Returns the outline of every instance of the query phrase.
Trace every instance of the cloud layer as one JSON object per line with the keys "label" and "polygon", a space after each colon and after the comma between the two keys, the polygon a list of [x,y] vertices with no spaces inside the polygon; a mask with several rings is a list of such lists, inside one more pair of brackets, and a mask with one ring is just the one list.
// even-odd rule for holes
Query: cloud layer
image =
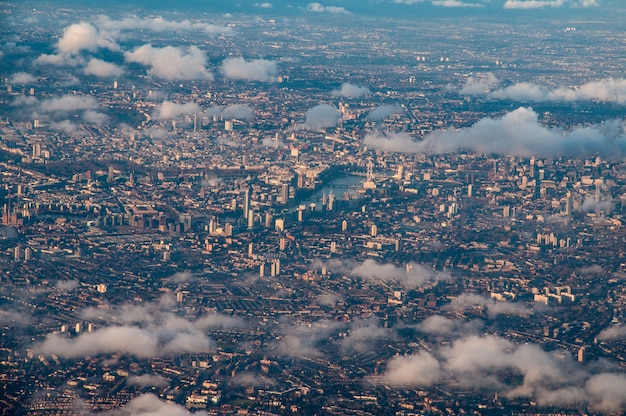
{"label": "cloud layer", "polygon": [[277,74],[277,64],[272,61],[261,59],[255,59],[247,61],[242,57],[233,57],[225,59],[222,63],[221,72],[225,77],[236,80],[261,81],[271,81],[275,79]]}
{"label": "cloud layer", "polygon": [[357,98],[365,96],[370,94],[370,90],[366,87],[358,86],[353,84],[347,83],[343,83],[340,88],[335,90],[331,91],[331,95],[337,97]]}
{"label": "cloud layer", "polygon": [[516,83],[503,88],[495,89],[501,82],[491,73],[484,73],[469,77],[458,92],[463,95],[482,95],[491,100],[508,100],[534,102],[564,102],[587,101],[614,102],[620,104],[626,103],[626,78],[609,78],[588,82],[579,86],[560,87],[550,88],[529,82]]}
{"label": "cloud layer", "polygon": [[206,54],[194,45],[186,49],[178,47],[167,46],[162,48],[155,48],[150,44],[146,44],[135,49],[131,52],[125,52],[124,55],[127,62],[138,63],[149,67],[147,75],[166,80],[213,80],[213,74],[206,69]]}
{"label": "cloud layer", "polygon": [[428,135],[421,141],[416,141],[406,133],[368,133],[364,138],[363,143],[377,149],[393,152],[440,154],[459,151],[512,155],[526,157],[532,156],[549,157],[562,156],[566,157],[600,155],[608,157],[618,157],[626,152],[626,135],[624,123],[616,120],[597,125],[577,128],[569,132],[556,128],[547,127],[539,123],[538,114],[531,108],[521,107],[498,118],[484,118],[468,128],[446,131],[436,131]]}
{"label": "cloud layer", "polygon": [[190,102],[190,103],[179,104],[169,101],[165,101],[158,105],[153,114],[153,118],[158,120],[171,119],[176,119],[182,116],[186,115],[190,116],[202,111],[200,107],[195,103]]}
{"label": "cloud layer", "polygon": [[337,108],[326,104],[322,104],[309,109],[305,114],[305,122],[299,125],[298,128],[315,130],[328,128],[336,126],[341,116]]}
{"label": "cloud layer", "polygon": [[96,58],[92,58],[88,63],[84,70],[85,75],[91,75],[102,78],[113,77],[119,77],[124,74],[124,70],[120,67],[112,63],[108,62]]}
{"label": "cloud layer", "polygon": [[97,329],[93,332],[83,332],[73,338],[60,334],[52,334],[32,349],[40,354],[70,358],[77,358],[87,356],[123,352],[141,358],[148,358],[173,355],[181,353],[208,353],[214,348],[214,342],[205,334],[208,328],[240,327],[243,321],[220,314],[209,314],[201,316],[194,320],[187,320],[166,311],[175,303],[171,297],[164,297],[160,301],[137,306],[133,305],[118,307],[115,311],[92,308],[85,309],[81,313],[82,318],[94,322],[106,322],[108,326]]}
{"label": "cloud layer", "polygon": [[[438,347],[434,352],[418,351],[412,354],[394,356],[387,364],[387,369],[379,381],[390,385],[412,387],[425,387],[441,384],[454,384],[479,391],[499,391],[504,396],[514,398],[531,398],[542,406],[572,406],[587,402],[595,411],[612,412],[624,410],[626,403],[626,375],[616,373],[606,373],[592,374],[574,362],[569,353],[559,351],[547,352],[536,345],[528,344],[517,345],[506,339],[492,335],[481,336],[470,335],[455,340],[451,345]],[[512,375],[520,377],[520,383],[516,382]]]}

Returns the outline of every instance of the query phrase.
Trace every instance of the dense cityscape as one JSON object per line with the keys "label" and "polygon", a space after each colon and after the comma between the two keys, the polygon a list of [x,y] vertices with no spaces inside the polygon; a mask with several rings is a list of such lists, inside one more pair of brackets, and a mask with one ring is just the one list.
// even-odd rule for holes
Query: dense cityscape
{"label": "dense cityscape", "polygon": [[626,241],[626,173],[624,4],[589,0],[411,1],[386,3],[338,1],[319,3],[277,2],[211,6],[198,2],[185,9],[170,3],[27,2],[0,2],[0,208],[0,410],[6,415],[175,415],[191,413],[215,415],[486,415],[621,414],[626,411]]}

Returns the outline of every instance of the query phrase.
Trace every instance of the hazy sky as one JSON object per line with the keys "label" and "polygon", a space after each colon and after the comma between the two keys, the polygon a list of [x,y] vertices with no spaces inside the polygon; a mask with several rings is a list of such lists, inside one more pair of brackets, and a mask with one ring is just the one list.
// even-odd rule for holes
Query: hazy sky
{"label": "hazy sky", "polygon": [[[622,13],[626,12],[626,2],[619,0],[321,0],[317,1],[295,0],[275,0],[269,1],[241,0],[233,2],[196,0],[182,2],[174,2],[170,0],[139,0],[130,2],[119,0],[112,0],[105,3],[92,0],[81,0],[75,1],[61,0],[54,3],[60,6],[75,6],[80,5],[97,8],[146,8],[150,10],[180,10],[184,8],[201,12],[218,13],[250,13],[268,15],[320,14],[340,16],[372,16],[401,17],[405,18],[435,16],[437,17],[495,15],[511,16],[515,13],[542,15],[554,15],[555,11],[560,15],[569,15],[590,16],[590,14],[606,14],[613,15],[617,12]],[[29,0],[28,4],[35,8],[42,2]]]}

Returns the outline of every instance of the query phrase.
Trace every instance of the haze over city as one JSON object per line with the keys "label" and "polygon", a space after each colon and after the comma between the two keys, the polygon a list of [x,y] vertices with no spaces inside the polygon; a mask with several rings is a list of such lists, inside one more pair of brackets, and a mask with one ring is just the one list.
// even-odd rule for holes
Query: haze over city
{"label": "haze over city", "polygon": [[623,414],[626,410],[626,233],[623,228],[626,209],[626,52],[626,4],[619,0],[366,0],[239,2],[183,1],[26,1],[0,2],[0,327],[0,410],[5,415],[165,415],[200,414],[301,415]]}

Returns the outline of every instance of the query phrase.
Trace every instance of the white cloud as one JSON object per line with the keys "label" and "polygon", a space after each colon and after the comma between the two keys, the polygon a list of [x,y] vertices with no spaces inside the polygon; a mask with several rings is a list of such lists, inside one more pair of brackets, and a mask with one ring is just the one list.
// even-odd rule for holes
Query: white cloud
{"label": "white cloud", "polygon": [[186,19],[181,21],[173,21],[160,17],[143,18],[135,17],[131,17],[118,20],[111,19],[107,16],[100,16],[97,20],[97,27],[108,32],[115,36],[119,36],[118,31],[143,30],[147,30],[155,32],[166,32],[175,31],[180,32],[185,31],[198,30],[210,34],[223,34],[228,35],[233,33],[233,28],[226,26],[218,25],[202,22],[192,22]]}
{"label": "white cloud", "polygon": [[417,329],[422,332],[435,335],[442,335],[446,336],[453,335],[457,336],[465,334],[475,333],[482,328],[483,322],[479,320],[475,320],[467,322],[461,321],[457,319],[452,319],[439,315],[434,315],[425,319],[415,326]]}
{"label": "white cloud", "polygon": [[68,54],[43,54],[35,59],[34,63],[38,65],[47,65],[68,66],[73,67],[81,65],[84,63],[84,59],[80,57],[67,55]]}
{"label": "white cloud", "polygon": [[39,101],[36,97],[23,95],[18,95],[20,96],[15,97],[10,104],[10,105],[14,107],[25,106],[32,106],[36,105],[40,102]]}
{"label": "white cloud", "polygon": [[272,61],[261,59],[255,59],[247,61],[242,57],[233,57],[227,58],[222,62],[221,72],[225,77],[236,80],[261,81],[271,81],[275,79],[277,74],[277,63]]}
{"label": "white cloud", "polygon": [[100,41],[97,29],[92,25],[86,22],[81,22],[65,28],[63,35],[59,40],[57,44],[57,48],[61,53],[70,54],[76,54],[84,50],[94,51],[98,49]]}
{"label": "white cloud", "polygon": [[120,410],[120,414],[132,416],[188,416],[189,414],[188,410],[183,406],[170,402],[164,402],[156,396],[152,394],[144,394],[133,399]]}
{"label": "white cloud", "polygon": [[370,94],[370,90],[366,87],[361,87],[353,84],[347,83],[343,83],[340,88],[335,90],[331,91],[331,95],[337,97],[359,98]]}
{"label": "white cloud", "polygon": [[591,396],[592,404],[595,409],[604,412],[620,412],[626,409],[626,376],[622,374],[603,373],[592,377],[586,383],[586,389]]}
{"label": "white cloud", "polygon": [[282,355],[293,357],[303,357],[318,356],[322,353],[317,349],[320,343],[328,338],[332,333],[336,333],[341,325],[340,323],[334,321],[324,320],[320,320],[309,324],[296,325],[285,331],[285,335],[279,342],[277,346],[277,351]]}
{"label": "white cloud", "polygon": [[322,13],[327,12],[325,13],[340,14],[352,14],[343,7],[333,6],[325,6],[319,3],[315,2],[313,3],[307,3],[306,9],[311,12]]}
{"label": "white cloud", "polygon": [[484,7],[484,4],[476,3],[466,2],[459,0],[394,0],[394,3],[407,4],[425,3],[429,3],[435,6],[446,7],[458,7],[463,8]]}
{"label": "white cloud", "polygon": [[23,85],[27,84],[31,84],[37,81],[37,79],[32,75],[28,73],[24,72],[19,72],[12,74],[9,78],[9,84],[14,84],[12,85],[19,84]]}
{"label": "white cloud", "polygon": [[507,0],[504,5],[504,9],[535,9],[539,8],[550,7],[554,8],[563,6],[565,1],[563,0]]}
{"label": "white cloud", "polygon": [[463,150],[481,153],[506,154],[525,157],[534,156],[546,157],[563,156],[577,156],[602,155],[608,157],[617,157],[626,151],[626,136],[624,123],[616,120],[586,127],[577,128],[569,132],[541,125],[538,120],[538,115],[531,108],[521,107],[497,119],[485,118],[468,128],[446,131],[436,131],[428,135],[421,141],[415,141],[407,134],[391,134],[369,133],[364,139],[364,144],[381,150],[414,153],[439,154]]}
{"label": "white cloud", "polygon": [[383,133],[376,131],[371,133],[366,134],[363,140],[364,144],[375,149],[391,152],[399,152],[416,153],[421,151],[421,143],[415,140],[407,133],[402,132],[400,133],[393,133],[391,132]]}
{"label": "white cloud", "polygon": [[268,9],[273,8],[273,7],[272,3],[266,2],[264,3],[255,3],[255,7],[263,8]]}
{"label": "white cloud", "polygon": [[621,339],[626,339],[626,325],[620,325],[616,325],[602,330],[598,336],[598,340],[607,341]]}
{"label": "white cloud", "polygon": [[403,110],[401,106],[396,104],[392,105],[385,105],[377,108],[369,112],[366,117],[367,120],[375,121],[379,121],[384,119],[392,115],[398,114],[402,114]]}
{"label": "white cloud", "polygon": [[516,315],[527,316],[532,312],[522,304],[505,301],[498,301],[472,293],[463,293],[452,300],[448,307],[453,310],[458,311],[464,311],[476,307],[482,307],[486,309],[490,317],[494,317],[498,315]]}
{"label": "white cloud", "polygon": [[177,272],[170,276],[165,279],[166,281],[174,283],[185,283],[194,280],[194,275],[190,272],[187,271],[183,272]]}
{"label": "white cloud", "polygon": [[375,282],[392,282],[408,289],[412,289],[423,286],[428,283],[451,280],[452,276],[448,273],[438,272],[431,268],[423,266],[419,264],[411,263],[406,267],[399,267],[392,264],[380,264],[371,259],[367,259],[352,269],[350,273],[354,276],[360,277],[368,281]]}
{"label": "white cloud", "polygon": [[146,374],[136,376],[130,376],[127,380],[127,384],[132,385],[136,385],[142,387],[147,387],[151,386],[163,388],[169,386],[169,381],[164,377],[160,375]]}
{"label": "white cloud", "polygon": [[59,112],[83,110],[92,110],[98,108],[98,104],[93,96],[89,96],[65,95],[60,97],[43,100],[40,105],[41,110],[47,112]]}
{"label": "white cloud", "polygon": [[153,113],[153,118],[159,120],[176,119],[182,116],[186,115],[190,116],[202,111],[198,104],[191,102],[182,104],[178,104],[170,101],[165,101],[158,105]]}
{"label": "white cloud", "polygon": [[458,0],[433,0],[432,3],[434,6],[451,7],[468,8],[481,7],[485,7],[481,4],[475,3],[468,3]]}
{"label": "white cloud", "polygon": [[227,107],[221,111],[221,117],[228,119],[245,120],[249,120],[253,118],[254,114],[254,110],[250,106],[246,105],[241,105],[235,104],[237,105],[232,105]]}
{"label": "white cloud", "polygon": [[76,280],[60,280],[56,282],[55,287],[58,290],[66,292],[70,291],[76,288],[77,287],[79,282]]}
{"label": "white cloud", "polygon": [[206,57],[205,53],[195,46],[190,46],[186,51],[182,48],[169,46],[161,48],[155,48],[150,43],[137,48],[131,52],[125,52],[124,55],[127,62],[132,62],[141,64],[149,67],[148,75],[158,78],[168,80],[213,80],[213,74],[208,71],[206,67]]}
{"label": "white cloud", "polygon": [[477,95],[486,94],[491,91],[494,87],[498,85],[499,81],[494,75],[493,73],[486,73],[468,77],[463,87],[459,91],[460,94],[465,95]]}
{"label": "white cloud", "polygon": [[577,87],[560,87],[551,89],[532,83],[519,83],[500,89],[491,92],[486,95],[487,99],[502,100],[512,100],[538,102],[563,101],[563,102],[584,101],[598,101],[615,102],[621,104],[626,103],[626,79],[620,78],[616,79],[612,78],[601,80],[589,82]]}
{"label": "white cloud", "polygon": [[428,352],[422,351],[411,355],[396,356],[387,363],[387,369],[382,378],[383,381],[389,384],[399,386],[430,386],[439,381],[442,376],[441,366],[438,360]]}
{"label": "white cloud", "polygon": [[208,328],[230,328],[239,327],[243,324],[242,320],[219,314],[206,314],[194,320],[183,319],[168,311],[176,304],[173,296],[166,295],[154,302],[137,305],[124,305],[109,309],[88,308],[80,311],[81,318],[95,323],[103,322],[105,326],[90,333],[85,331],[74,338],[58,334],[49,335],[44,341],[33,348],[39,353],[47,355],[53,354],[62,357],[73,358],[117,352],[123,352],[141,358],[148,358],[173,355],[181,353],[206,353],[211,351],[214,345],[212,340],[205,335]]}
{"label": "white cloud", "polygon": [[56,122],[52,122],[50,123],[50,127],[57,130],[63,131],[70,134],[75,133],[79,130],[78,125],[68,120],[62,120],[64,121]]}
{"label": "white cloud", "polygon": [[587,405],[598,412],[621,412],[626,410],[626,374],[608,372],[593,374],[594,366],[583,366],[573,360],[572,355],[565,351],[546,351],[534,343],[516,344],[504,338],[493,335],[480,336],[472,335],[458,338],[450,345],[439,346],[428,352],[422,351],[411,355],[395,356],[388,361],[385,373],[377,381],[390,385],[413,387],[431,386],[440,383],[468,388],[478,391],[492,392],[496,389],[503,397],[516,398],[528,398],[537,402],[541,406],[565,407]]}
{"label": "white cloud", "polygon": [[98,77],[104,78],[109,77],[118,77],[122,76],[124,72],[122,68],[112,63],[108,62],[96,58],[92,58],[88,63],[84,70],[84,75],[92,75]]}
{"label": "white cloud", "polygon": [[99,125],[105,124],[109,119],[109,118],[106,114],[99,112],[91,110],[86,110],[83,115],[83,118],[86,122]]}
{"label": "white cloud", "polygon": [[277,383],[273,380],[268,378],[263,375],[256,375],[252,373],[241,373],[233,377],[231,381],[234,384],[245,386],[266,387],[273,386]]}
{"label": "white cloud", "polygon": [[70,338],[56,334],[48,336],[43,343],[35,348],[38,353],[63,357],[73,358],[106,353],[123,352],[142,358],[153,357],[157,355],[158,345],[158,338],[148,331],[136,327],[124,326],[103,328],[91,333],[83,333],[75,338]]}
{"label": "white cloud", "polygon": [[346,336],[342,338],[341,346],[345,349],[362,352],[370,349],[373,341],[388,338],[392,336],[392,331],[379,325],[379,321],[372,319],[364,319],[360,320],[357,320],[351,323],[349,328],[346,332]]}
{"label": "white cloud", "polygon": [[328,128],[336,126],[341,116],[338,110],[333,106],[325,104],[321,104],[310,109],[305,113],[305,123],[298,125],[298,128],[315,130]]}

